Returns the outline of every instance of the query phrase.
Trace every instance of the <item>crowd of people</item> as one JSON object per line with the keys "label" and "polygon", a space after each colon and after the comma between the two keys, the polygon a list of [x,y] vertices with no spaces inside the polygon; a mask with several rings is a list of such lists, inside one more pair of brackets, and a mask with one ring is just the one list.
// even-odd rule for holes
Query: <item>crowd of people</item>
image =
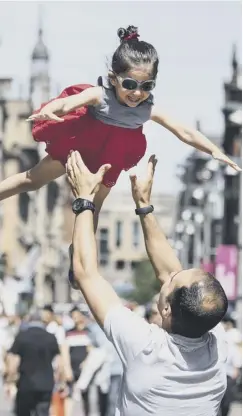
{"label": "crowd of people", "polygon": [[[113,345],[106,337],[88,310],[82,306],[73,305],[68,313],[56,313],[53,305],[46,305],[40,310],[21,317],[17,315],[8,317],[3,314],[0,319],[1,361],[1,371],[6,399],[10,401],[16,416],[29,416],[33,410],[40,416],[73,416],[74,407],[78,406],[80,413],[85,416],[91,416],[95,410],[96,414],[102,416],[115,416],[116,403],[123,372],[122,363]],[[221,404],[220,416],[228,416],[236,391],[237,385],[241,379],[241,332],[236,329],[234,320],[226,314],[223,323],[231,347],[227,365],[227,389]],[[161,316],[157,308],[158,296],[155,296],[148,305],[142,307],[133,302],[123,302],[129,309],[141,316],[149,323],[161,326]],[[21,356],[20,360],[16,360],[17,356]]]}
{"label": "crowd of people", "polygon": [[[55,313],[55,308],[51,305],[46,305],[39,311],[31,312],[21,317],[19,315],[11,316],[2,315],[0,319],[1,361],[1,371],[6,399],[12,401],[17,416],[27,416],[31,414],[31,410],[38,409],[38,415],[48,416],[50,407],[52,416],[72,416],[73,412],[74,402],[79,402],[85,416],[90,416],[92,409],[96,408],[100,416],[114,416],[119,387],[123,371],[122,363],[115,349],[86,308],[74,305],[68,313]],[[134,302],[127,303],[124,299],[124,304],[139,315],[144,311],[144,317],[148,322],[160,325],[160,317],[155,300],[146,307],[142,308]],[[15,360],[18,355],[21,360]]]}
{"label": "crowd of people", "polygon": [[92,416],[96,404],[96,414],[103,416],[144,416],[149,414],[171,416],[177,410],[179,416],[229,416],[230,408],[241,369],[241,335],[227,315],[228,303],[224,290],[216,278],[200,269],[184,270],[155,219],[150,199],[154,173],[157,160],[153,155],[149,160],[147,175],[143,181],[139,181],[135,175],[131,176],[132,195],[136,205],[136,214],[140,216],[147,252],[157,277],[161,284],[161,291],[151,302],[150,307],[143,307],[121,300],[110,284],[99,274],[93,218],[93,198],[106,170],[103,165],[95,175],[91,173],[84,164],[81,157],[76,151],[69,155],[67,170],[68,179],[75,197],[85,196],[90,204],[78,207],[74,227],[71,257],[73,286],[82,292],[88,306],[85,311],[74,305],[67,314],[56,314],[52,305],[47,305],[40,310],[34,310],[24,317],[0,317],[0,333],[2,360],[1,366],[5,394],[12,402],[16,416],[72,416],[74,400],[80,401],[83,416]]}

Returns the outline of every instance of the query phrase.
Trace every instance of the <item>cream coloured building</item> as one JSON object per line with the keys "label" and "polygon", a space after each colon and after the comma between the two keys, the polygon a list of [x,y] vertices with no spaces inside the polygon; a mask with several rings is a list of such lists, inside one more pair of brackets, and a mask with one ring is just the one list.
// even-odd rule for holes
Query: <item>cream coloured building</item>
{"label": "cream coloured building", "polygon": [[[147,257],[146,254],[142,230],[139,219],[134,212],[135,206],[130,193],[113,193],[107,200],[101,213],[97,234],[99,251],[100,266],[102,272],[109,280],[115,284],[131,280],[132,274],[138,262]],[[155,208],[155,214],[158,221],[167,236],[170,236],[173,222],[173,214],[175,206],[175,198],[168,195],[158,194],[154,194],[152,202]]]}
{"label": "cream coloured building", "polygon": [[[134,213],[135,206],[130,192],[125,193],[123,192],[119,193],[114,189],[106,200],[100,213],[99,222],[97,232],[97,240],[100,268],[101,274],[116,286],[131,282],[134,270],[138,262],[147,257],[139,217]],[[155,209],[155,213],[157,220],[167,236],[170,237],[172,231],[176,202],[175,196],[160,194],[154,194],[152,200]],[[74,217],[71,210],[69,202],[65,208],[64,234],[65,244],[64,246],[67,253],[67,248],[72,236],[73,223]],[[68,268],[68,259],[66,258],[65,268]]]}

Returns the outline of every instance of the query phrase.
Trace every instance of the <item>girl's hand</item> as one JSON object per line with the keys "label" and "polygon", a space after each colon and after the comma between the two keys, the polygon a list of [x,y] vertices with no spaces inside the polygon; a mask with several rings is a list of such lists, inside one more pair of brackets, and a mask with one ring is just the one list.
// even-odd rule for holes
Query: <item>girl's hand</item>
{"label": "girl's hand", "polygon": [[213,152],[212,155],[213,158],[220,161],[225,163],[231,167],[238,172],[241,172],[242,170],[239,166],[223,153],[220,151],[216,152]]}
{"label": "girl's hand", "polygon": [[45,110],[45,108],[44,108],[38,113],[36,113],[28,117],[28,118],[26,121],[46,120],[53,120],[59,122],[63,122],[64,120],[64,119],[59,117],[55,114],[49,110]]}

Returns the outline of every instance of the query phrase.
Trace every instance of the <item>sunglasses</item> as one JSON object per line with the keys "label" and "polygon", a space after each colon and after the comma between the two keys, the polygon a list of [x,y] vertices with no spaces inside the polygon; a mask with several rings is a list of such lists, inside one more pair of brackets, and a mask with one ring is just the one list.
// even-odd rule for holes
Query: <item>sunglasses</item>
{"label": "sunglasses", "polygon": [[130,91],[139,89],[145,92],[149,92],[153,90],[155,88],[156,84],[155,80],[148,80],[140,82],[134,79],[130,78],[123,78],[119,76],[116,76],[121,86],[125,89]]}

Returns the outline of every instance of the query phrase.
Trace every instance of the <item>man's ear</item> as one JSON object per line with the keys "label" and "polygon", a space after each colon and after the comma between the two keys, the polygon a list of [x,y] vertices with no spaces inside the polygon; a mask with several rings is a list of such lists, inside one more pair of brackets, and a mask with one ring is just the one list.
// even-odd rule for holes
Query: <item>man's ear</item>
{"label": "man's ear", "polygon": [[167,319],[171,316],[171,307],[169,303],[167,301],[162,311],[161,310],[161,314],[162,318]]}

